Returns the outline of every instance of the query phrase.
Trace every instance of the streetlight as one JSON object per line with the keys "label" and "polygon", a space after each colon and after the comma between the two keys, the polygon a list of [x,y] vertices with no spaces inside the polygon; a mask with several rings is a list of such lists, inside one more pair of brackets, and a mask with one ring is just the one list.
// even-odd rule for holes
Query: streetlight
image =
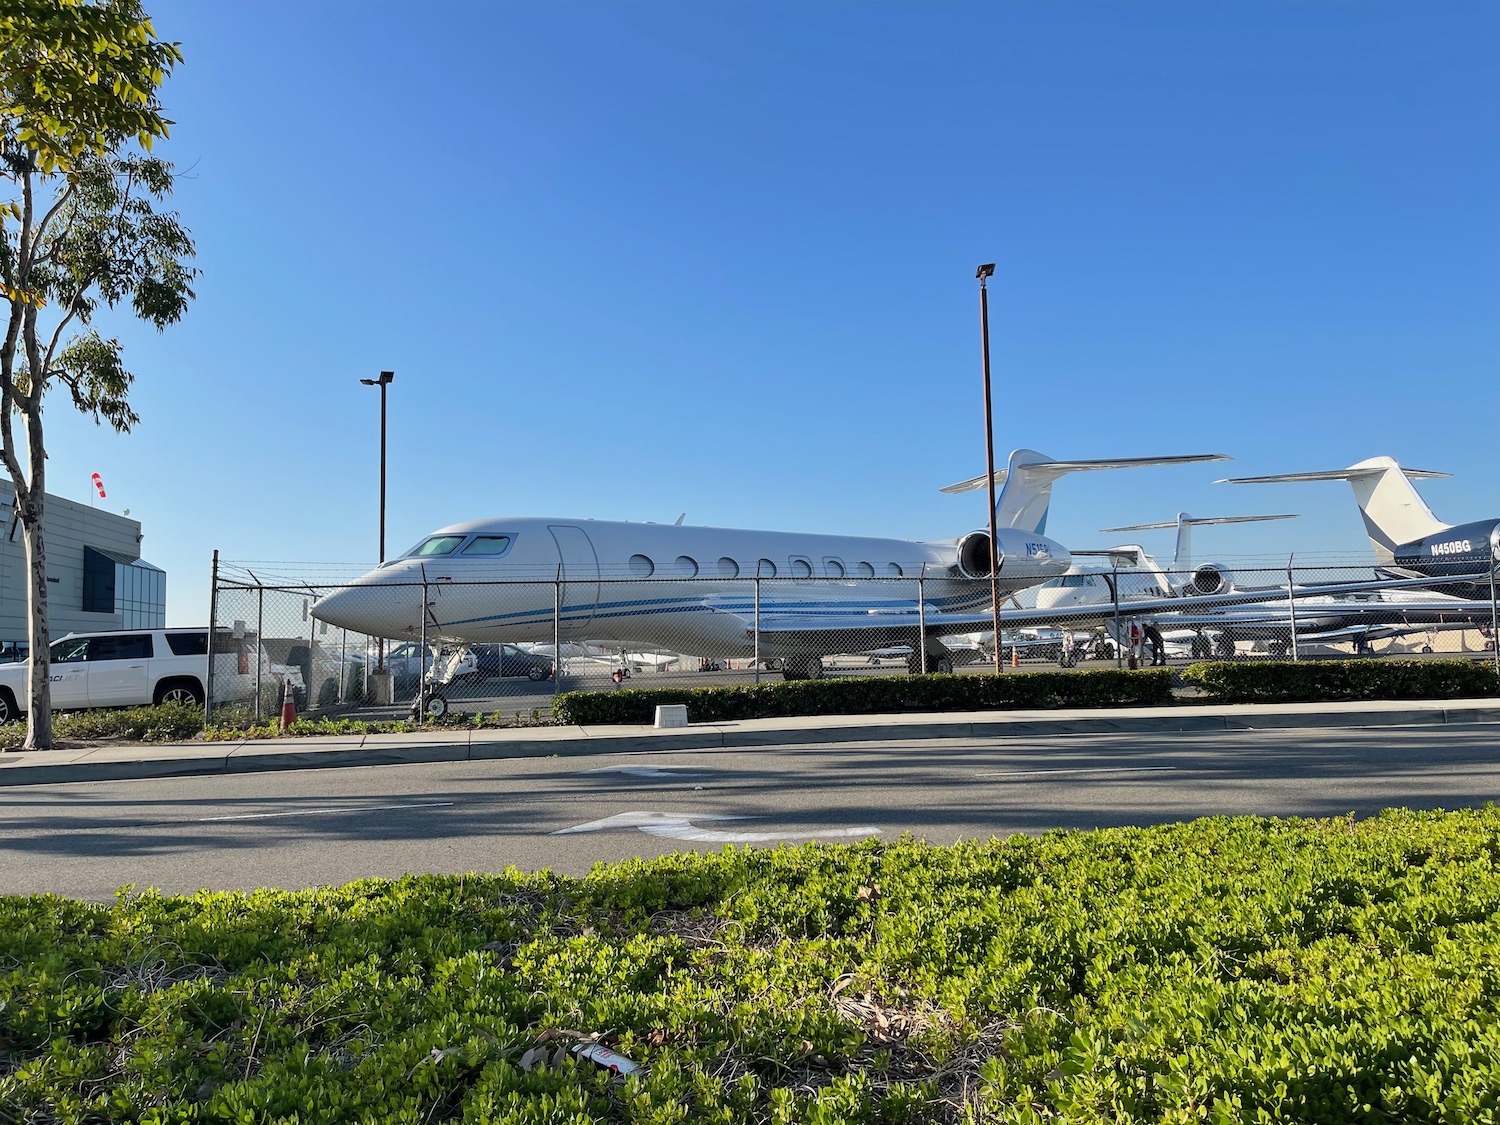
{"label": "streetlight", "polygon": [[[377,379],[360,379],[361,385],[380,387],[380,402],[379,505],[379,563],[383,564],[385,560],[386,463],[387,388],[394,378],[394,371],[381,371]],[[378,642],[377,655],[377,673],[384,671],[384,645],[382,637]]]}
{"label": "streetlight", "polygon": [[379,563],[385,562],[385,519],[386,497],[386,436],[387,404],[386,388],[394,379],[394,371],[382,371],[377,379],[359,379],[362,385],[379,386],[381,406],[380,425],[380,451],[379,464],[380,480],[379,503]]}
{"label": "streetlight", "polygon": [[982,342],[983,381],[990,550],[990,567],[995,673],[1002,674],[1001,647],[1000,604],[998,592],[998,550],[995,508],[996,508],[991,392],[987,295],[986,280],[994,275],[995,263],[981,264],[975,273],[980,285]]}

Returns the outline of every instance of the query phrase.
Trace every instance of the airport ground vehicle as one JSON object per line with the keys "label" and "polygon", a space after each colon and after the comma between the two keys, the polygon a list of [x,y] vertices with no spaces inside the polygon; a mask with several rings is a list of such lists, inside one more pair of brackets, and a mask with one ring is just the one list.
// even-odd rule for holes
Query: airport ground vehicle
{"label": "airport ground vehicle", "polygon": [[[208,628],[135,630],[71,634],[52,643],[50,660],[51,700],[55,709],[131,706],[176,702],[202,705],[208,676]],[[236,700],[254,696],[256,681],[257,646],[254,637],[235,637],[227,630],[217,630],[214,640],[214,691],[216,701]],[[31,668],[28,660],[0,665],[0,722],[16,720],[23,712]],[[262,666],[262,684],[277,682],[267,666]]]}

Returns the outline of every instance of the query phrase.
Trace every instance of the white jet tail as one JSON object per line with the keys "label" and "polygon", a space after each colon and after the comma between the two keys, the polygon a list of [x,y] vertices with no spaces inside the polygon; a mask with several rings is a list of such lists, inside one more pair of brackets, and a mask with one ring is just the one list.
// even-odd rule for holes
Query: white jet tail
{"label": "white jet tail", "polygon": [[[996,526],[1044,534],[1053,483],[1062,476],[1074,472],[1231,460],[1224,454],[1187,455],[1099,460],[1056,461],[1034,450],[1020,449],[1011,454],[1007,468],[995,471],[994,483],[1004,486],[996,501]],[[986,475],[981,476],[940,489],[945,493],[958,493],[986,487],[988,482]]]}
{"label": "white jet tail", "polygon": [[1392,457],[1380,456],[1362,461],[1346,469],[1231,479],[1219,482],[1239,484],[1347,480],[1352,487],[1378,561],[1392,563],[1397,546],[1418,540],[1453,526],[1438,520],[1412,485],[1411,480],[1447,477],[1448,473],[1403,468]]}
{"label": "white jet tail", "polygon": [[1186,513],[1179,513],[1175,521],[1167,521],[1101,529],[1104,533],[1127,532],[1175,527],[1177,531],[1176,547],[1171,569],[1176,571],[1191,569],[1191,531],[1194,526],[1203,526],[1278,520],[1296,518],[1296,514],[1278,514],[1223,517],[1192,517]]}

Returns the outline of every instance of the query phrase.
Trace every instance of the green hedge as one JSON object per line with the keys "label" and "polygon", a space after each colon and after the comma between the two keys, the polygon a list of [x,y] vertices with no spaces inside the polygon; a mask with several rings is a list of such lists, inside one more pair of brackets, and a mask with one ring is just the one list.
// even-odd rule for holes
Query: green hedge
{"label": "green hedge", "polygon": [[[546,873],[410,877],[299,891],[123,896],[113,905],[46,897],[0,898],[0,1121],[99,1125],[204,1122],[317,1125],[353,1122],[494,1125],[969,1122],[1214,1123],[1495,1122],[1500,1105],[1500,868],[1494,860],[1500,809],[1452,813],[1388,813],[1364,822],[1219,818],[1187,824],[930,847],[913,841],[683,854],[603,868],[576,882]],[[576,1033],[596,1033],[643,1069],[623,1080],[563,1049]]]}
{"label": "green hedge", "polygon": [[1184,680],[1206,691],[1216,702],[1323,702],[1371,700],[1402,700],[1493,697],[1500,694],[1500,683],[1492,664],[1459,660],[1403,660],[1382,659],[1279,662],[1209,662],[1190,665],[1181,672]]}
{"label": "green hedge", "polygon": [[1078,672],[1019,672],[996,675],[956,675],[901,676],[766,682],[749,686],[560,693],[553,702],[553,715],[559,722],[578,725],[651,723],[657,704],[687,704],[689,721],[706,722],[796,716],[1011,709],[1049,709],[1171,704],[1171,671],[1164,669],[1131,671],[1105,670]]}

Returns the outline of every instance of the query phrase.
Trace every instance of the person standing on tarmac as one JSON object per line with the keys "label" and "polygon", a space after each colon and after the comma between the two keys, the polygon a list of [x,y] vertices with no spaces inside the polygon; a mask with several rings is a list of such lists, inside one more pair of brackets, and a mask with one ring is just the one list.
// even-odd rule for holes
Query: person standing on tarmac
{"label": "person standing on tarmac", "polygon": [[1164,639],[1156,623],[1152,621],[1147,623],[1143,633],[1143,639],[1150,644],[1152,653],[1151,666],[1163,666],[1167,664]]}

